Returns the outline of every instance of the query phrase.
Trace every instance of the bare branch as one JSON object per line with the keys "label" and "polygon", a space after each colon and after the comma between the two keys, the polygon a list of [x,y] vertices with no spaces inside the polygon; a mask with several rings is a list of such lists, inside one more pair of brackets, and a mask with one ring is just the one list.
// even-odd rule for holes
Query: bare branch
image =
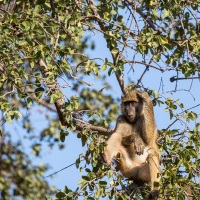
{"label": "bare branch", "polygon": [[152,57],[149,62],[149,63],[150,64],[146,65],[146,69],[145,69],[137,83],[138,86],[139,84],[142,80],[142,79],[145,74],[149,69],[149,66],[147,65],[150,65],[153,60],[153,57]]}
{"label": "bare branch", "polygon": [[70,76],[75,80],[90,87],[94,85],[92,84],[90,84],[80,79],[75,76],[73,76],[71,72],[69,72]]}
{"label": "bare branch", "polygon": [[58,31],[56,41],[54,47],[54,49],[56,49],[58,45],[59,41],[60,33],[60,31]]}
{"label": "bare branch", "polygon": [[170,78],[171,83],[172,82],[180,80],[189,80],[200,79],[200,77],[195,77],[181,78],[175,78],[175,76],[174,76]]}
{"label": "bare branch", "polygon": [[121,76],[117,76],[116,74],[116,77],[117,79],[122,92],[124,95],[127,93],[127,87],[125,85],[122,75]]}
{"label": "bare branch", "polygon": [[199,106],[200,106],[200,104],[198,104],[190,108],[186,109],[179,114],[181,114],[185,112],[193,109]]}
{"label": "bare branch", "polygon": [[14,93],[15,91],[14,86],[12,90],[13,91],[8,92],[7,91],[4,95],[0,96],[0,98],[4,98],[6,96]]}
{"label": "bare branch", "polygon": [[53,173],[45,177],[47,178],[52,176],[70,167],[76,164],[76,162],[75,162],[71,164]]}
{"label": "bare branch", "polygon": [[144,19],[144,21],[148,23],[151,28],[155,31],[158,31],[155,26],[152,20],[149,19],[148,16],[147,16],[143,13],[142,9],[136,6],[135,5],[132,0],[128,0],[126,1],[131,7],[132,5],[133,9],[135,9],[138,14]]}
{"label": "bare branch", "polygon": [[161,140],[166,137],[166,133],[169,131],[170,127],[174,125],[179,119],[180,118],[176,118],[165,130],[162,134],[162,135],[159,136],[157,140],[157,144],[161,144]]}
{"label": "bare branch", "polygon": [[141,62],[133,60],[127,60],[126,63],[134,63],[143,65],[153,68],[162,72],[166,71],[165,70],[161,68],[159,68],[153,65],[143,62]]}

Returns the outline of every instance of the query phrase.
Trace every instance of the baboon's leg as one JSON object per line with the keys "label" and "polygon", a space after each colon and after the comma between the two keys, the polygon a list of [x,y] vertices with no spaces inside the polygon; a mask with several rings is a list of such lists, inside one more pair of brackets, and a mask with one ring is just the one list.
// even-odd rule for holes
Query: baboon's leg
{"label": "baboon's leg", "polygon": [[122,138],[120,135],[121,134],[113,133],[109,139],[108,138],[107,145],[104,150],[103,157],[104,161],[108,164],[111,164],[113,158],[116,157],[120,150],[120,149]]}
{"label": "baboon's leg", "polygon": [[150,174],[151,180],[151,190],[152,190],[150,194],[148,199],[152,199],[159,196],[159,188],[160,178],[159,171],[160,173],[159,165],[160,167],[159,154],[153,149],[149,149],[148,151],[149,155],[148,156],[147,161],[149,165]]}

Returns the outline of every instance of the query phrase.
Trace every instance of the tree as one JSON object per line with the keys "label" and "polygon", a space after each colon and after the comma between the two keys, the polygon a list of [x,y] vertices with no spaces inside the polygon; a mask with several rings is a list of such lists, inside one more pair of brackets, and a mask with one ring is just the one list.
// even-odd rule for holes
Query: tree
{"label": "tree", "polygon": [[[107,197],[117,199],[139,199],[145,196],[149,189],[147,185],[137,186],[128,189],[123,186],[129,185],[131,181],[125,179],[117,172],[102,164],[99,158],[104,146],[104,138],[110,135],[112,125],[120,111],[118,107],[120,95],[125,93],[129,87],[147,91],[150,95],[156,108],[160,108],[169,114],[170,121],[166,115],[167,126],[159,126],[159,140],[161,155],[161,190],[160,199],[183,199],[187,196],[192,196],[197,200],[200,192],[199,175],[200,171],[199,152],[199,126],[198,109],[199,103],[194,105],[192,98],[195,100],[199,97],[194,95],[200,71],[199,63],[200,55],[199,1],[172,1],[144,0],[140,1],[120,0],[100,1],[86,0],[68,0],[8,1],[2,0],[0,10],[0,73],[0,107],[2,114],[1,123],[2,127],[1,134],[0,177],[1,199],[8,199],[12,196],[19,196],[26,199],[39,199],[52,194],[53,190],[49,187],[42,175],[48,168],[47,166],[34,166],[27,154],[23,150],[20,142],[12,141],[13,134],[5,127],[18,120],[26,132],[35,156],[39,156],[44,143],[47,141],[50,147],[56,146],[59,141],[56,135],[59,133],[60,139],[63,143],[70,132],[76,132],[78,138],[88,150],[76,159],[76,167],[84,172],[78,188],[74,191],[66,186],[64,191],[59,191],[56,195],[56,199],[77,199],[82,196],[86,199],[98,199],[102,197]],[[46,128],[41,127],[39,133],[35,134],[34,130],[35,126],[32,119],[35,115],[30,115],[30,107],[37,104],[46,111],[42,110],[49,124]],[[99,53],[95,50],[100,44],[94,39],[96,35],[107,44],[102,50],[110,53],[105,57],[99,57]],[[116,78],[120,92],[118,98],[112,93],[111,82]],[[185,98],[177,98],[182,90],[189,100],[185,106],[183,102]],[[94,79],[102,86],[98,89],[94,87]],[[151,84],[155,79],[160,80],[160,84]],[[181,86],[183,80],[191,86]],[[27,190],[27,184],[32,186]],[[165,79],[170,78],[171,83]],[[59,146],[64,149],[64,144]]]}

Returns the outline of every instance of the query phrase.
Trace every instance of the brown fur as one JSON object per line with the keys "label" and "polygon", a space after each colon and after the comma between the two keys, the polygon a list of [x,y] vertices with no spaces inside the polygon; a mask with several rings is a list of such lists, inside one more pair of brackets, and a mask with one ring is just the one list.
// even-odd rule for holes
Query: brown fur
{"label": "brown fur", "polygon": [[[151,100],[148,94],[144,92],[135,91],[136,95],[131,95],[137,97],[137,99],[132,99],[133,102],[137,102],[134,107],[131,108],[134,117],[136,118],[131,122],[128,120],[127,113],[124,108],[124,102],[126,102],[126,97],[127,96],[123,97],[123,102],[121,107],[122,115],[118,117],[117,123],[115,129],[110,137],[107,142],[107,146],[105,147],[103,156],[105,161],[110,165],[113,158],[116,160],[117,167],[125,177],[138,181],[147,182],[151,182],[151,189],[152,191],[149,196],[149,200],[159,195],[159,186],[154,186],[154,182],[160,182],[159,173],[159,160],[158,147],[156,142],[157,138],[157,131],[154,118],[153,105]],[[130,102],[130,94],[128,97],[128,102]]]}

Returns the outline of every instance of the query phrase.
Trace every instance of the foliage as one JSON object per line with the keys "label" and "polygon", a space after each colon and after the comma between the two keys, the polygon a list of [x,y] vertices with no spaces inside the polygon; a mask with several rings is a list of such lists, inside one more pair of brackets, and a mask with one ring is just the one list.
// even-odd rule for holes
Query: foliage
{"label": "foliage", "polygon": [[[64,0],[12,1],[0,0],[0,34],[0,107],[2,114],[1,147],[0,164],[0,172],[2,176],[0,179],[1,199],[8,199],[12,196],[19,196],[26,199],[40,198],[50,194],[54,191],[48,186],[41,174],[47,170],[47,166],[34,166],[22,149],[20,140],[16,145],[11,133],[7,134],[7,126],[18,121],[27,132],[26,137],[30,140],[35,157],[39,156],[46,141],[51,148],[58,144],[60,149],[64,148],[64,143],[60,144],[59,140],[65,142],[67,136],[73,131],[77,132],[77,137],[88,150],[76,159],[76,167],[85,173],[78,183],[79,187],[75,190],[69,189],[67,185],[64,191],[59,191],[56,195],[56,199],[77,199],[82,196],[86,199],[98,199],[104,197],[112,199],[127,199],[132,198],[139,199],[145,196],[149,189],[146,185],[138,186],[123,178],[118,172],[103,164],[99,158],[104,146],[104,138],[110,131],[109,129],[119,113],[118,108],[119,98],[126,90],[125,82],[129,82],[129,87],[137,88],[148,91],[156,107],[161,107],[163,112],[168,112],[170,120],[167,126],[163,126],[159,132],[160,149],[162,158],[161,163],[161,189],[160,199],[184,199],[188,192],[188,188],[192,188],[192,195],[197,199],[200,192],[199,177],[200,172],[199,151],[200,146],[199,117],[195,110],[199,105],[192,107],[190,103],[187,110],[182,102],[163,90],[167,87],[161,78],[159,91],[156,90],[157,85],[151,86],[149,82],[157,78],[151,72],[170,78],[171,83],[175,83],[171,94],[178,94],[180,86],[180,80],[192,80],[189,89],[183,88],[186,95],[191,94],[195,79],[199,79],[200,69],[199,65],[200,55],[200,28],[199,21],[200,9],[198,0],[190,1],[181,0],[172,1],[144,0],[140,1],[122,0],[99,1],[87,0]],[[35,134],[36,125],[33,121],[34,115],[30,115],[32,106],[39,105],[39,112],[46,117],[47,126],[42,128]],[[99,44],[92,35],[98,35],[107,44],[101,51],[108,51],[109,55],[101,58],[95,50]],[[111,91],[119,87],[122,91],[115,96]],[[114,76],[117,80],[117,84],[111,87]],[[95,53],[94,58],[88,52]],[[79,166],[81,162],[85,164],[84,167]],[[27,191],[27,184],[32,186]],[[101,88],[95,86],[97,81]],[[145,82],[145,76],[149,78]]]}
{"label": "foliage", "polygon": [[49,167],[44,165],[37,166],[33,165],[29,157],[23,151],[23,145],[19,142],[15,143],[11,142],[10,135],[4,134],[5,138],[1,145],[1,176],[0,180],[1,194],[0,193],[1,199],[10,199],[15,196],[21,196],[27,199],[42,199],[43,197],[54,193],[55,189],[53,187],[49,187],[47,182],[42,178],[43,174]]}

